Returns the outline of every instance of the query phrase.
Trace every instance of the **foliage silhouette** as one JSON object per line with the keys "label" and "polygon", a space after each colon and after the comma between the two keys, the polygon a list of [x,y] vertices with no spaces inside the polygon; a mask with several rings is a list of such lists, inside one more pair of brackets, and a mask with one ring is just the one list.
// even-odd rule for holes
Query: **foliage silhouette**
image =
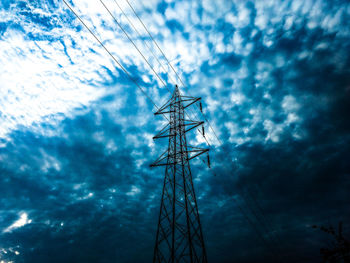
{"label": "foliage silhouette", "polygon": [[335,230],[333,226],[326,227],[322,226],[318,226],[314,225],[313,228],[317,228],[333,237],[333,239],[331,243],[328,248],[321,248],[320,251],[324,263],[350,263],[350,243],[343,235],[343,231],[342,222],[339,222],[338,231]]}

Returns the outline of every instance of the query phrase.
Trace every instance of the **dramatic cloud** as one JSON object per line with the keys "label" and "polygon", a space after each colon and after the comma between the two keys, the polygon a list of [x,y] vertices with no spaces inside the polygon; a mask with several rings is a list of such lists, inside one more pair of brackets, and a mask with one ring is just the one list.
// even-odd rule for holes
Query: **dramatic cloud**
{"label": "dramatic cloud", "polygon": [[28,219],[28,215],[25,213],[23,213],[19,216],[21,217],[12,224],[10,226],[3,230],[3,232],[10,232],[15,229],[23,226],[29,223],[31,223],[31,220]]}
{"label": "dramatic cloud", "polygon": [[[200,159],[193,161],[192,168],[209,262],[320,262],[319,249],[327,244],[326,237],[310,226],[333,224],[343,221],[345,234],[349,235],[350,143],[350,5],[349,1],[293,0],[251,1],[131,0],[131,4],[181,77],[180,81],[126,2],[110,0],[99,1],[73,0],[69,3],[129,74],[132,80],[84,27],[61,0],[15,1],[5,0],[0,3],[0,262],[150,262],[152,258],[164,171],[160,168],[150,170],[149,165],[166,147],[166,141],[155,144],[151,138],[166,121],[152,114],[156,109],[144,92],[160,107],[167,99],[177,82],[184,94],[202,97],[204,112],[211,125],[206,124],[205,129],[210,146],[212,168],[207,170]],[[189,144],[205,147],[206,141],[195,132],[188,137]],[[134,46],[104,7],[102,1],[133,40]],[[193,118],[202,117],[198,108],[194,107],[187,113]]]}

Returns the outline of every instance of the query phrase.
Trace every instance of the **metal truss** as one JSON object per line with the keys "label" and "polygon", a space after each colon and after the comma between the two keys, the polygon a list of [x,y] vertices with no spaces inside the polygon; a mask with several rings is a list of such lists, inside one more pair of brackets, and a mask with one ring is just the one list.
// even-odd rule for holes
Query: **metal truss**
{"label": "metal truss", "polygon": [[157,230],[153,261],[155,263],[173,263],[178,262],[203,263],[207,263],[207,258],[195,193],[190,166],[190,160],[207,152],[208,166],[209,164],[209,149],[198,148],[187,145],[186,133],[202,125],[203,135],[204,135],[203,121],[190,120],[185,118],[185,109],[195,103],[200,101],[200,98],[181,96],[177,85],[172,96],[154,115],[165,114],[170,115],[169,122],[157,135],[152,138],[156,139],[163,138],[168,138],[169,142],[168,148],[150,167],[165,166],[165,175]]}

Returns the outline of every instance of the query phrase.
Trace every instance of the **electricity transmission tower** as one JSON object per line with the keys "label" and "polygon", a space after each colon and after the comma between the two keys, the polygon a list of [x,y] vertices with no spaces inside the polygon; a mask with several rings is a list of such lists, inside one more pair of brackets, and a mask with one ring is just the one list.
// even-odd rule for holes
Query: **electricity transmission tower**
{"label": "electricity transmission tower", "polygon": [[153,262],[160,263],[164,262],[168,263],[189,262],[194,263],[198,262],[203,263],[207,263],[207,258],[194,188],[190,166],[190,160],[202,154],[207,153],[208,167],[210,164],[208,149],[187,146],[186,133],[193,129],[198,129],[201,125],[203,137],[204,133],[203,121],[198,121],[190,120],[185,118],[185,112],[186,108],[195,103],[200,102],[200,98],[182,96],[176,84],[175,90],[172,96],[154,115],[164,114],[169,122],[153,139],[168,138],[169,142],[168,148],[150,167],[165,166],[165,174],[155,246],[154,253]]}

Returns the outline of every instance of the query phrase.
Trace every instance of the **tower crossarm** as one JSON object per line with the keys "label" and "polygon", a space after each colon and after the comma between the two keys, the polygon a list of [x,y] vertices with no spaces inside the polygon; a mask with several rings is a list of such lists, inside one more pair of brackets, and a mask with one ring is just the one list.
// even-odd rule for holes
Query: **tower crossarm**
{"label": "tower crossarm", "polygon": [[209,149],[205,148],[200,148],[188,146],[188,150],[184,152],[188,154],[188,160],[190,160],[203,154],[209,152]]}
{"label": "tower crossarm", "polygon": [[168,123],[158,134],[153,137],[153,139],[165,138],[167,137],[174,136],[174,134],[170,134],[170,124]]}
{"label": "tower crossarm", "polygon": [[188,123],[184,122],[183,126],[187,127],[186,128],[184,132],[186,133],[187,132],[199,126],[204,124],[204,122],[202,121],[189,121]]}
{"label": "tower crossarm", "polygon": [[175,111],[171,109],[171,107],[176,100],[178,104],[179,103],[180,103],[182,108],[185,109],[195,103],[201,101],[201,97],[197,97],[183,96],[179,94],[178,95],[178,96],[173,95],[167,102],[154,113],[154,115],[167,114],[173,113]]}
{"label": "tower crossarm", "polygon": [[159,157],[158,158],[158,159],[151,164],[150,167],[164,166],[169,165],[175,165],[177,162],[176,161],[172,162],[168,162],[169,157],[168,150],[167,150]]}
{"label": "tower crossarm", "polygon": [[170,109],[172,104],[174,100],[174,94],[167,102],[154,113],[154,115],[158,115],[162,114],[171,113],[175,111]]}
{"label": "tower crossarm", "polygon": [[[183,152],[180,151],[176,154],[185,154],[188,156],[187,161],[189,161],[205,153],[209,153],[209,149],[205,148],[201,148],[193,147],[188,146],[188,148],[194,148]],[[168,157],[173,157],[168,154],[168,150],[167,150],[155,161],[149,166],[151,167],[164,166],[168,165],[172,165],[177,164],[177,161],[173,162],[167,162],[170,158]]]}
{"label": "tower crossarm", "polygon": [[[181,126],[185,127],[184,133],[185,131],[185,133],[199,126],[204,124],[204,122],[203,121],[199,121],[185,120],[183,123],[178,125]],[[153,139],[165,138],[168,137],[175,136],[175,134],[171,134],[170,131],[170,123],[168,123],[165,127],[161,129],[161,130],[158,134],[153,137]]]}
{"label": "tower crossarm", "polygon": [[197,98],[195,97],[181,96],[181,103],[183,103],[183,108],[185,109],[191,105],[201,100],[201,98],[199,97]]}

